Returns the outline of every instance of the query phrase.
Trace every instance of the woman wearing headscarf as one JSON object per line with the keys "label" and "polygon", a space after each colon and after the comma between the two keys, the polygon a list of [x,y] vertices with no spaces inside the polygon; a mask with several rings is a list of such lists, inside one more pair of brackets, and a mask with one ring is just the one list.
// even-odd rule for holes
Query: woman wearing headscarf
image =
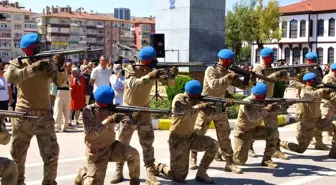
{"label": "woman wearing headscarf", "polygon": [[110,78],[110,81],[111,85],[115,92],[115,97],[113,101],[114,104],[118,104],[121,105],[123,104],[124,86],[125,79],[124,72],[122,69],[122,65],[120,64],[114,64],[114,65],[113,69],[114,73]]}
{"label": "woman wearing headscarf", "polygon": [[83,109],[85,107],[86,83],[84,77],[80,76],[79,73],[79,68],[75,67],[73,67],[72,70],[72,74],[70,78],[71,96],[71,102],[70,106],[71,114],[71,120],[75,119],[76,125],[79,125],[79,121],[80,113]]}

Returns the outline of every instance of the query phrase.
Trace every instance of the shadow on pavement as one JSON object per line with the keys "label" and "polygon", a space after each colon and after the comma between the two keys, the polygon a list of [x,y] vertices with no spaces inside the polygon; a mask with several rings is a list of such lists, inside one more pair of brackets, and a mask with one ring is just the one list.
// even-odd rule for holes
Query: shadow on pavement
{"label": "shadow on pavement", "polygon": [[[276,184],[266,182],[262,180],[250,179],[229,178],[216,177],[212,179],[216,182],[213,184],[228,185],[244,185],[248,184],[255,185],[274,185]],[[176,182],[170,181],[160,180],[161,184],[177,185],[184,184],[200,185],[204,185],[204,183],[198,182],[194,180],[187,180],[183,183]]]}
{"label": "shadow on pavement", "polygon": [[322,172],[329,172],[336,171],[332,169],[319,166],[310,165],[302,164],[281,163],[276,163],[280,166],[278,167],[284,168],[281,170],[276,170],[273,174],[273,176],[278,177],[284,177],[303,176],[317,175],[320,176],[327,176],[329,175],[319,173]]}
{"label": "shadow on pavement", "polygon": [[329,151],[324,151],[328,154],[323,155],[313,156],[307,155],[309,154],[305,155],[304,153],[302,154],[296,154],[283,152],[287,154],[290,160],[299,159],[304,159],[311,160],[317,162],[331,162],[331,161],[335,162],[335,160],[331,159],[328,158],[328,155]]}

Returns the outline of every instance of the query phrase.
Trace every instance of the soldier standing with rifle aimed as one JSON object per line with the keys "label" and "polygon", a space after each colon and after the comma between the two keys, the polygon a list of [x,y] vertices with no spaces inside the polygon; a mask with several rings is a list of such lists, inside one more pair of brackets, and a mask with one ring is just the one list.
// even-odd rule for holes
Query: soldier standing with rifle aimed
{"label": "soldier standing with rifle aimed", "polygon": [[35,33],[28,33],[22,37],[20,47],[26,55],[24,60],[15,59],[11,61],[8,68],[5,73],[5,76],[9,83],[14,83],[18,88],[18,93],[16,111],[25,112],[30,116],[39,116],[39,119],[17,118],[13,118],[13,140],[11,148],[11,156],[18,165],[18,178],[17,185],[24,185],[25,164],[27,153],[31,139],[35,134],[37,139],[40,151],[44,164],[44,177],[41,185],[57,185],[56,181],[59,150],[54,126],[55,122],[50,111],[50,102],[49,89],[50,79],[57,85],[64,84],[66,75],[63,69],[63,62],[58,60],[58,58],[51,62],[49,58],[39,59],[34,58],[34,55],[40,52],[39,44],[40,44],[39,36]]}
{"label": "soldier standing with rifle aimed", "polygon": [[[175,79],[168,79],[166,74],[162,73],[164,71],[153,69],[152,72],[150,66],[156,56],[156,52],[154,48],[150,46],[143,48],[139,53],[139,65],[128,65],[124,68],[126,80],[125,79],[124,98],[124,105],[148,107],[149,106],[150,92],[156,80],[159,80],[165,84],[171,85],[175,85]],[[141,112],[136,117],[139,140],[143,150],[143,158],[147,174],[146,183],[150,185],[159,185],[160,183],[155,176],[159,173],[154,168],[154,162],[155,162],[153,145],[154,139],[154,132],[152,126],[152,121],[151,114],[145,112]],[[130,121],[123,121],[119,132],[119,141],[123,143],[129,144],[135,128],[136,127],[128,122]],[[116,165],[116,171],[111,182],[113,184],[121,182],[124,180],[123,171],[124,162],[118,162]],[[177,67],[172,67],[169,72],[175,77],[177,73]]]}
{"label": "soldier standing with rifle aimed", "polygon": [[[281,141],[280,145],[284,148],[291,151],[299,153],[304,153],[308,147],[313,137],[318,133],[323,131],[327,131],[328,129],[332,128],[335,134],[336,128],[326,116],[323,120],[320,109],[321,103],[300,103],[297,107],[297,117],[299,121],[297,124],[297,144],[295,143],[285,141]],[[299,98],[308,98],[313,99],[319,101],[323,99],[327,100],[333,104],[336,104],[336,94],[333,89],[327,88],[323,88],[317,89],[316,86],[319,83],[316,83],[316,74],[311,72],[303,75],[303,81],[305,81],[305,84],[295,81],[294,80],[290,81],[290,85],[300,90]],[[332,146],[331,150],[329,154],[329,158],[336,158],[336,136],[334,133],[333,137]]]}
{"label": "soldier standing with rifle aimed", "polygon": [[[233,51],[226,49],[222,49],[218,54],[218,61],[215,66],[210,66],[206,69],[205,74],[202,95],[208,96],[219,97],[224,97],[225,94],[229,85],[232,85],[241,89],[249,89],[254,85],[250,82],[250,78],[244,79],[246,83],[239,79],[239,75],[229,72],[228,68],[231,64],[234,57]],[[231,171],[237,173],[242,173],[242,170],[234,164],[232,156],[233,152],[231,144],[230,135],[230,129],[227,115],[227,111],[223,112],[219,115],[209,115],[202,111],[201,110],[198,114],[196,121],[195,129],[198,134],[205,135],[209,127],[210,122],[214,121],[216,129],[218,141],[220,146],[219,156],[217,158],[221,159],[221,153],[223,152],[226,160],[225,171]],[[197,169],[196,162],[197,164],[197,151],[192,151],[190,159],[190,169],[193,170]],[[256,79],[252,80],[252,82]]]}
{"label": "soldier standing with rifle aimed", "polygon": [[[265,71],[265,69],[270,69],[272,64],[274,60],[273,51],[271,48],[265,48],[261,50],[260,54],[262,58],[262,60],[261,64],[257,65],[253,70],[256,74],[267,76],[269,78],[276,80],[286,81],[288,80],[288,76],[287,71],[279,71],[273,72],[275,71],[268,72],[270,71]],[[276,133],[275,135],[279,136],[278,128],[278,124],[277,113],[270,113],[263,117],[263,118],[265,125]],[[268,82],[262,79],[259,79],[258,82],[262,82],[267,86],[267,90],[266,97],[273,97],[275,83]],[[285,154],[280,151],[280,145],[279,147],[280,140],[278,140],[276,152],[273,155],[274,158],[288,159],[288,158]],[[256,155],[253,149],[253,142],[252,140],[251,145],[249,152],[250,157],[256,157]]]}

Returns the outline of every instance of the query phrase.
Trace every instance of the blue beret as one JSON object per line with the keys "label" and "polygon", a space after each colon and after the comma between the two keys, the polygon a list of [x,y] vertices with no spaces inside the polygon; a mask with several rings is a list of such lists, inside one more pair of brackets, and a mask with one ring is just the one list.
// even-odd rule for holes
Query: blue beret
{"label": "blue beret", "polygon": [[235,55],[233,51],[228,49],[223,49],[218,53],[218,57],[224,59],[233,59]]}
{"label": "blue beret", "polygon": [[264,48],[260,51],[261,58],[262,57],[267,57],[273,55],[273,50],[270,48],[266,48],[268,47]]}
{"label": "blue beret", "polygon": [[334,64],[331,65],[331,70],[336,70],[336,63]]}
{"label": "blue beret", "polygon": [[188,82],[185,85],[185,90],[188,94],[193,95],[201,95],[202,91],[202,86],[200,82],[196,80],[192,80]]}
{"label": "blue beret", "polygon": [[303,77],[303,81],[308,81],[314,79],[316,77],[315,73],[311,72],[310,73],[306,73]]}
{"label": "blue beret", "polygon": [[112,104],[113,102],[113,100],[115,96],[114,89],[113,91],[112,87],[108,86],[104,85],[106,86],[99,86],[94,93],[94,97],[96,102],[106,104]]}
{"label": "blue beret", "polygon": [[142,60],[148,60],[152,59],[156,56],[156,52],[154,48],[152,46],[148,46],[143,48],[142,48],[139,53],[138,56],[139,54],[139,59]]}
{"label": "blue beret", "polygon": [[24,35],[21,40],[20,44],[20,48],[22,48],[23,49],[28,47],[34,44],[39,43],[40,40],[38,34],[36,33],[29,33],[25,35]]}
{"label": "blue beret", "polygon": [[317,60],[318,57],[316,52],[310,52],[308,53],[304,56],[308,59],[313,60]]}
{"label": "blue beret", "polygon": [[252,88],[252,93],[255,95],[266,95],[267,91],[267,86],[263,83],[260,82],[256,84],[257,85]]}

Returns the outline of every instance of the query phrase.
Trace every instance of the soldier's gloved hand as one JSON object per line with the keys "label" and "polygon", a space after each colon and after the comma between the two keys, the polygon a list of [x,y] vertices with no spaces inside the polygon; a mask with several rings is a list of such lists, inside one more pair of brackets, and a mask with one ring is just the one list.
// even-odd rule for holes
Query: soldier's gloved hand
{"label": "soldier's gloved hand", "polygon": [[38,61],[32,64],[33,66],[33,70],[38,71],[36,70],[41,71],[42,71],[46,70],[49,66],[50,62],[46,60],[40,60],[42,61]]}
{"label": "soldier's gloved hand", "polygon": [[176,66],[174,66],[170,68],[170,74],[174,77],[176,77],[178,73],[178,70]]}
{"label": "soldier's gloved hand", "polygon": [[115,115],[114,113],[114,118],[113,118],[115,123],[119,123],[124,119],[125,115],[123,114],[116,113]]}
{"label": "soldier's gloved hand", "polygon": [[150,78],[151,79],[157,79],[162,75],[162,71],[160,70],[156,70],[156,69],[148,73],[148,75]]}
{"label": "soldier's gloved hand", "polygon": [[206,114],[209,114],[213,112],[215,107],[214,105],[216,105],[212,102],[208,102],[208,103],[201,104],[201,109],[200,107],[201,111],[202,111]]}
{"label": "soldier's gloved hand", "polygon": [[335,90],[328,88],[323,88],[318,90],[322,91],[323,94],[329,94],[333,92]]}
{"label": "soldier's gloved hand", "polygon": [[292,101],[287,101],[287,106],[289,107],[295,104],[294,103],[293,101]]}
{"label": "soldier's gloved hand", "polygon": [[226,107],[228,107],[234,105],[234,103],[232,99],[227,99],[225,104],[223,105]]}
{"label": "soldier's gloved hand", "polygon": [[110,115],[112,116],[108,116],[102,123],[104,126],[108,127],[113,123],[115,123],[115,115]]}
{"label": "soldier's gloved hand", "polygon": [[274,104],[270,104],[265,107],[265,108],[268,112],[272,112],[272,111],[276,110],[276,109],[278,105],[277,103],[272,103]]}
{"label": "soldier's gloved hand", "polygon": [[240,76],[234,73],[229,73],[225,76],[227,76],[229,80],[233,81],[235,79],[239,77]]}

